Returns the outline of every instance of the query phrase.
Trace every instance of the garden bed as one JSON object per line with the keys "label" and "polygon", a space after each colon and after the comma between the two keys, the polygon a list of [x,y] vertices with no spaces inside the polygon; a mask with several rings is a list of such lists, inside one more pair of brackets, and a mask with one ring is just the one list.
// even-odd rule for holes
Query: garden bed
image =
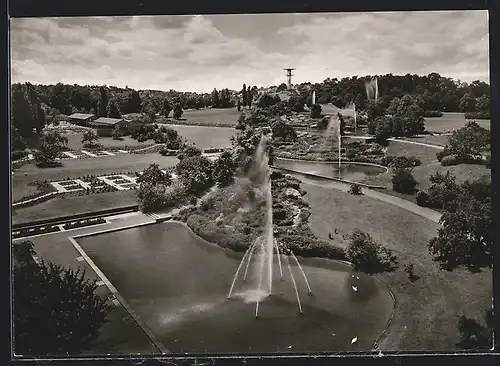
{"label": "garden bed", "polygon": [[65,224],[62,227],[66,230],[74,229],[84,227],[106,223],[106,220],[102,218],[94,218],[90,219],[82,220]]}
{"label": "garden bed", "polygon": [[42,234],[58,232],[62,230],[57,226],[41,226],[39,227],[23,229],[17,231],[13,231],[12,235],[13,239],[15,239],[30,236],[38,235]]}

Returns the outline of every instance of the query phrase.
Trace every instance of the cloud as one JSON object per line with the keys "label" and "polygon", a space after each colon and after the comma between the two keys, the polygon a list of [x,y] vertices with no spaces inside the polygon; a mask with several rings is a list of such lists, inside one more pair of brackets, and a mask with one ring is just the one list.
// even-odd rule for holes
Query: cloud
{"label": "cloud", "polygon": [[284,81],[283,67],[296,67],[295,81],[320,81],[329,77],[389,73],[399,74],[436,72],[468,81],[488,78],[488,25],[486,12],[411,12],[405,13],[292,14],[196,16],[167,16],[13,19],[11,25],[12,78],[14,82],[54,83],[61,82],[89,84],[103,84],[141,88],[205,91],[227,87],[239,89],[243,83],[254,85],[275,85]]}

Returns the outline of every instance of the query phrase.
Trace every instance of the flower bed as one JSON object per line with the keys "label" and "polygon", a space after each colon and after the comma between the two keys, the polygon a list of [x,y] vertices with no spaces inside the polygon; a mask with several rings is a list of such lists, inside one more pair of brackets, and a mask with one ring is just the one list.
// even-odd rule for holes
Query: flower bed
{"label": "flower bed", "polygon": [[127,179],[121,178],[121,179],[114,180],[112,181],[116,184],[124,185],[123,184],[131,183],[131,181]]}
{"label": "flower bed", "polygon": [[106,222],[107,221],[102,218],[94,218],[90,219],[82,220],[65,224],[63,226],[64,229],[67,230],[78,228],[95,225],[106,223]]}
{"label": "flower bed", "polygon": [[25,237],[29,236],[38,235],[46,233],[52,233],[60,231],[60,228],[57,226],[39,226],[41,227],[37,227],[28,229],[24,229],[17,231],[12,232],[12,236],[14,239],[17,238]]}
{"label": "flower bed", "polygon": [[123,184],[120,186],[126,189],[136,189],[138,186],[138,184],[134,183],[126,183],[128,184]]}

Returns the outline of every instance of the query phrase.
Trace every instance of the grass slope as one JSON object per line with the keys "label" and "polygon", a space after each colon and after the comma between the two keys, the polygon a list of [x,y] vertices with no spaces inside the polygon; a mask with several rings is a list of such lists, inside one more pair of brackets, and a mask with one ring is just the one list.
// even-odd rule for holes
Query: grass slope
{"label": "grass slope", "polygon": [[[381,275],[380,278],[389,285],[395,294],[397,303],[394,317],[387,336],[382,341],[380,348],[386,350],[432,350],[455,349],[459,338],[457,327],[457,318],[461,314],[481,319],[485,309],[491,306],[492,286],[492,276],[490,271],[474,274],[461,270],[451,272],[441,271],[433,261],[427,249],[427,242],[436,235],[438,225],[421,217],[394,206],[363,196],[354,196],[331,189],[304,184],[301,186],[308,192],[305,197],[311,206],[310,228],[320,237],[324,238],[337,227],[339,235],[351,232],[356,227],[371,234],[373,238],[393,250],[400,260],[400,266],[396,272]],[[415,273],[421,278],[411,284],[403,270],[405,263],[414,263]]]}
{"label": "grass slope", "polygon": [[[427,131],[436,133],[450,131],[454,129],[458,129],[466,125],[469,120],[465,118],[464,113],[443,113],[443,117],[435,117],[425,118],[425,127]],[[475,120],[481,126],[488,129],[490,128],[490,120]]]}
{"label": "grass slope", "polygon": [[12,211],[12,224],[26,223],[33,221],[89,212],[137,204],[137,192],[134,190],[127,190],[125,191],[120,191],[81,196],[63,197],[57,197],[48,201],[43,202],[33,206],[23,208],[19,208]]}

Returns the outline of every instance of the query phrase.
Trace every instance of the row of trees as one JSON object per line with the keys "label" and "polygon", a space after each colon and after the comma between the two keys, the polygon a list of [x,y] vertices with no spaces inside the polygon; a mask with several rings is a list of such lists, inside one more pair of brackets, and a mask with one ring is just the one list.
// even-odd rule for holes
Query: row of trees
{"label": "row of trees", "polygon": [[[435,72],[425,76],[407,74],[403,75],[386,74],[378,76],[378,82],[380,98],[379,102],[384,109],[388,108],[393,98],[400,98],[407,94],[421,97],[423,102],[423,109],[431,111],[436,110],[450,112],[476,112],[489,109],[490,88],[487,83],[477,80],[470,83],[465,83],[442,76]],[[318,104],[332,103],[338,107],[342,107],[354,102],[360,110],[365,109],[368,101],[366,97],[365,82],[370,81],[374,76],[359,77],[355,76],[349,78],[335,79],[327,79],[320,83],[303,83],[296,86],[301,95],[310,95],[310,89],[316,90],[316,99]]]}

